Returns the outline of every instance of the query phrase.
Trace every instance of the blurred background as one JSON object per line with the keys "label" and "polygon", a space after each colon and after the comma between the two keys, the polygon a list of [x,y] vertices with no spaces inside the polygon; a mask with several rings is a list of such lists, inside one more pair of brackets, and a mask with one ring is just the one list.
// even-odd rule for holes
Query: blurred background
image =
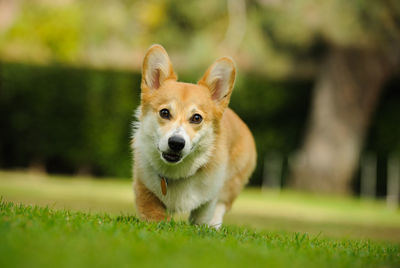
{"label": "blurred background", "polygon": [[222,56],[231,56],[238,65],[238,77],[230,105],[250,127],[256,139],[259,163],[249,185],[270,189],[291,188],[310,192],[384,198],[395,208],[400,200],[400,2],[396,0],[368,1],[325,0],[264,0],[188,1],[136,0],[0,0],[0,170],[20,169],[42,173],[121,178],[130,178],[132,161],[129,146],[133,113],[139,102],[141,62],[147,49],[153,43],[162,44],[168,52],[181,81],[196,82],[215,59]]}

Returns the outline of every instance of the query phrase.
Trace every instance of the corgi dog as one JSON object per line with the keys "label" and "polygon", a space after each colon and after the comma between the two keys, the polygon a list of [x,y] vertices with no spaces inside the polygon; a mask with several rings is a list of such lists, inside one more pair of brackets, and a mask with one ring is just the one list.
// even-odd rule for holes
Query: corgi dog
{"label": "corgi dog", "polygon": [[152,221],[160,221],[168,218],[169,212],[190,212],[189,222],[195,224],[205,224],[218,228],[222,225],[224,215],[231,207],[233,202],[249,179],[256,165],[256,148],[252,134],[246,125],[228,106],[235,80],[236,70],[234,62],[228,57],[219,58],[209,68],[197,84],[179,82],[168,55],[161,45],[153,45],[148,50],[143,60],[141,86],[141,103],[136,113],[137,120],[134,124],[132,146],[134,157],[133,175],[135,179],[133,183],[137,213],[141,219]]}

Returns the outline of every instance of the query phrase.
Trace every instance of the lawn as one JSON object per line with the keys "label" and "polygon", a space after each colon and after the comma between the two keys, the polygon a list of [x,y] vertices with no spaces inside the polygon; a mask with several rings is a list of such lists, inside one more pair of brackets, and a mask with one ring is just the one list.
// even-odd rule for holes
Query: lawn
{"label": "lawn", "polygon": [[[325,237],[367,239],[400,242],[400,211],[388,208],[383,201],[362,200],[355,198],[331,197],[314,195],[285,191],[279,193],[272,191],[262,192],[258,189],[245,189],[234,204],[232,211],[225,216],[225,223],[255,228],[261,230],[296,232],[306,232],[310,234]],[[129,179],[122,180],[110,179],[97,179],[81,177],[51,176],[21,172],[0,172],[0,195],[4,200],[33,205],[48,206],[55,209],[68,209],[76,211],[107,213],[113,215],[135,215],[131,182]],[[186,215],[178,215],[177,219],[184,219]]]}
{"label": "lawn", "polygon": [[400,265],[399,245],[388,243],[367,241],[326,239],[302,233],[287,233],[260,231],[256,232],[243,227],[225,226],[219,231],[203,226],[191,226],[184,222],[143,223],[133,216],[112,216],[105,214],[90,214],[21,205],[0,201],[0,267],[365,267],[390,266],[395,267]]}
{"label": "lawn", "polygon": [[0,267],[13,267],[17,266],[42,267],[136,266],[140,265],[170,267],[256,266],[343,267],[400,267],[400,211],[388,209],[383,202],[340,197],[326,197],[285,191],[281,193],[248,189],[243,192],[226,218],[226,223],[219,232],[203,226],[191,226],[181,220],[186,215],[179,215],[171,222],[155,224],[141,222],[135,218],[131,182],[127,180],[117,180],[38,175],[21,172],[0,172],[0,195],[2,199],[0,207]]}

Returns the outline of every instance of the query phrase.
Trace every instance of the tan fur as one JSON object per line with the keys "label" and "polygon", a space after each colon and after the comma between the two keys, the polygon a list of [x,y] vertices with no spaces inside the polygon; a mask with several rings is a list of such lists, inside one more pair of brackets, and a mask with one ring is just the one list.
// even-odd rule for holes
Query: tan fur
{"label": "tan fur", "polygon": [[[230,209],[233,202],[248,181],[256,165],[256,150],[254,140],[250,131],[243,121],[228,107],[230,96],[232,92],[236,70],[232,61],[228,58],[221,58],[207,70],[205,74],[197,84],[182,83],[176,81],[177,77],[170,63],[169,64],[168,73],[162,75],[163,81],[153,83],[157,89],[152,89],[148,87],[149,82],[145,81],[146,71],[148,67],[148,55],[156,51],[167,52],[160,46],[152,46],[145,57],[143,65],[141,103],[141,121],[148,112],[158,114],[161,109],[168,108],[173,113],[173,117],[170,121],[159,117],[157,122],[162,132],[167,132],[172,122],[181,125],[186,131],[191,140],[203,126],[210,126],[214,129],[215,137],[212,154],[207,163],[197,170],[195,174],[213,174],[219,166],[227,164],[226,174],[227,178],[218,193],[216,202],[225,205],[226,211]],[[142,157],[139,152],[135,151],[134,174],[135,181],[134,186],[137,210],[139,215],[142,219],[156,221],[166,219],[166,207],[156,195],[145,186],[146,174],[139,163]],[[218,83],[210,84],[210,73],[213,67],[221,62],[232,69],[232,75],[229,81],[229,91],[218,97]],[[188,108],[193,106],[197,107],[196,113],[200,113],[203,118],[203,123],[198,125],[189,123],[188,119],[193,112]]]}
{"label": "tan fur", "polygon": [[165,209],[165,207],[159,199],[151,192],[144,186],[139,177],[134,182],[134,186],[136,201],[136,205],[138,213],[140,218],[151,221],[159,221],[163,220],[168,219]]}
{"label": "tan fur", "polygon": [[229,176],[231,178],[226,181],[220,194],[219,201],[223,203],[227,206],[228,211],[231,207],[233,202],[248,181],[256,165],[256,149],[254,140],[250,131],[246,125],[231,109],[227,108],[222,120],[223,130],[222,136],[224,134],[229,150],[231,172]]}

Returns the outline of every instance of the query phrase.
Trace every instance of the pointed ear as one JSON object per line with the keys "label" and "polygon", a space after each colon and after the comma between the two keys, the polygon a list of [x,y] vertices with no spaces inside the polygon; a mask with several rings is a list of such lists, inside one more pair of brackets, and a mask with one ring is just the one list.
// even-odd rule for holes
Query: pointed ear
{"label": "pointed ear", "polygon": [[209,88],[213,100],[217,102],[226,106],[228,105],[230,97],[234,84],[236,73],[236,68],[232,58],[224,57],[217,60],[212,64],[198,83],[205,86]]}
{"label": "pointed ear", "polygon": [[176,80],[177,78],[167,53],[164,48],[160,45],[155,44],[151,46],[147,52],[143,61],[142,72],[142,90],[147,88],[155,90],[159,88],[165,80],[170,79]]}

